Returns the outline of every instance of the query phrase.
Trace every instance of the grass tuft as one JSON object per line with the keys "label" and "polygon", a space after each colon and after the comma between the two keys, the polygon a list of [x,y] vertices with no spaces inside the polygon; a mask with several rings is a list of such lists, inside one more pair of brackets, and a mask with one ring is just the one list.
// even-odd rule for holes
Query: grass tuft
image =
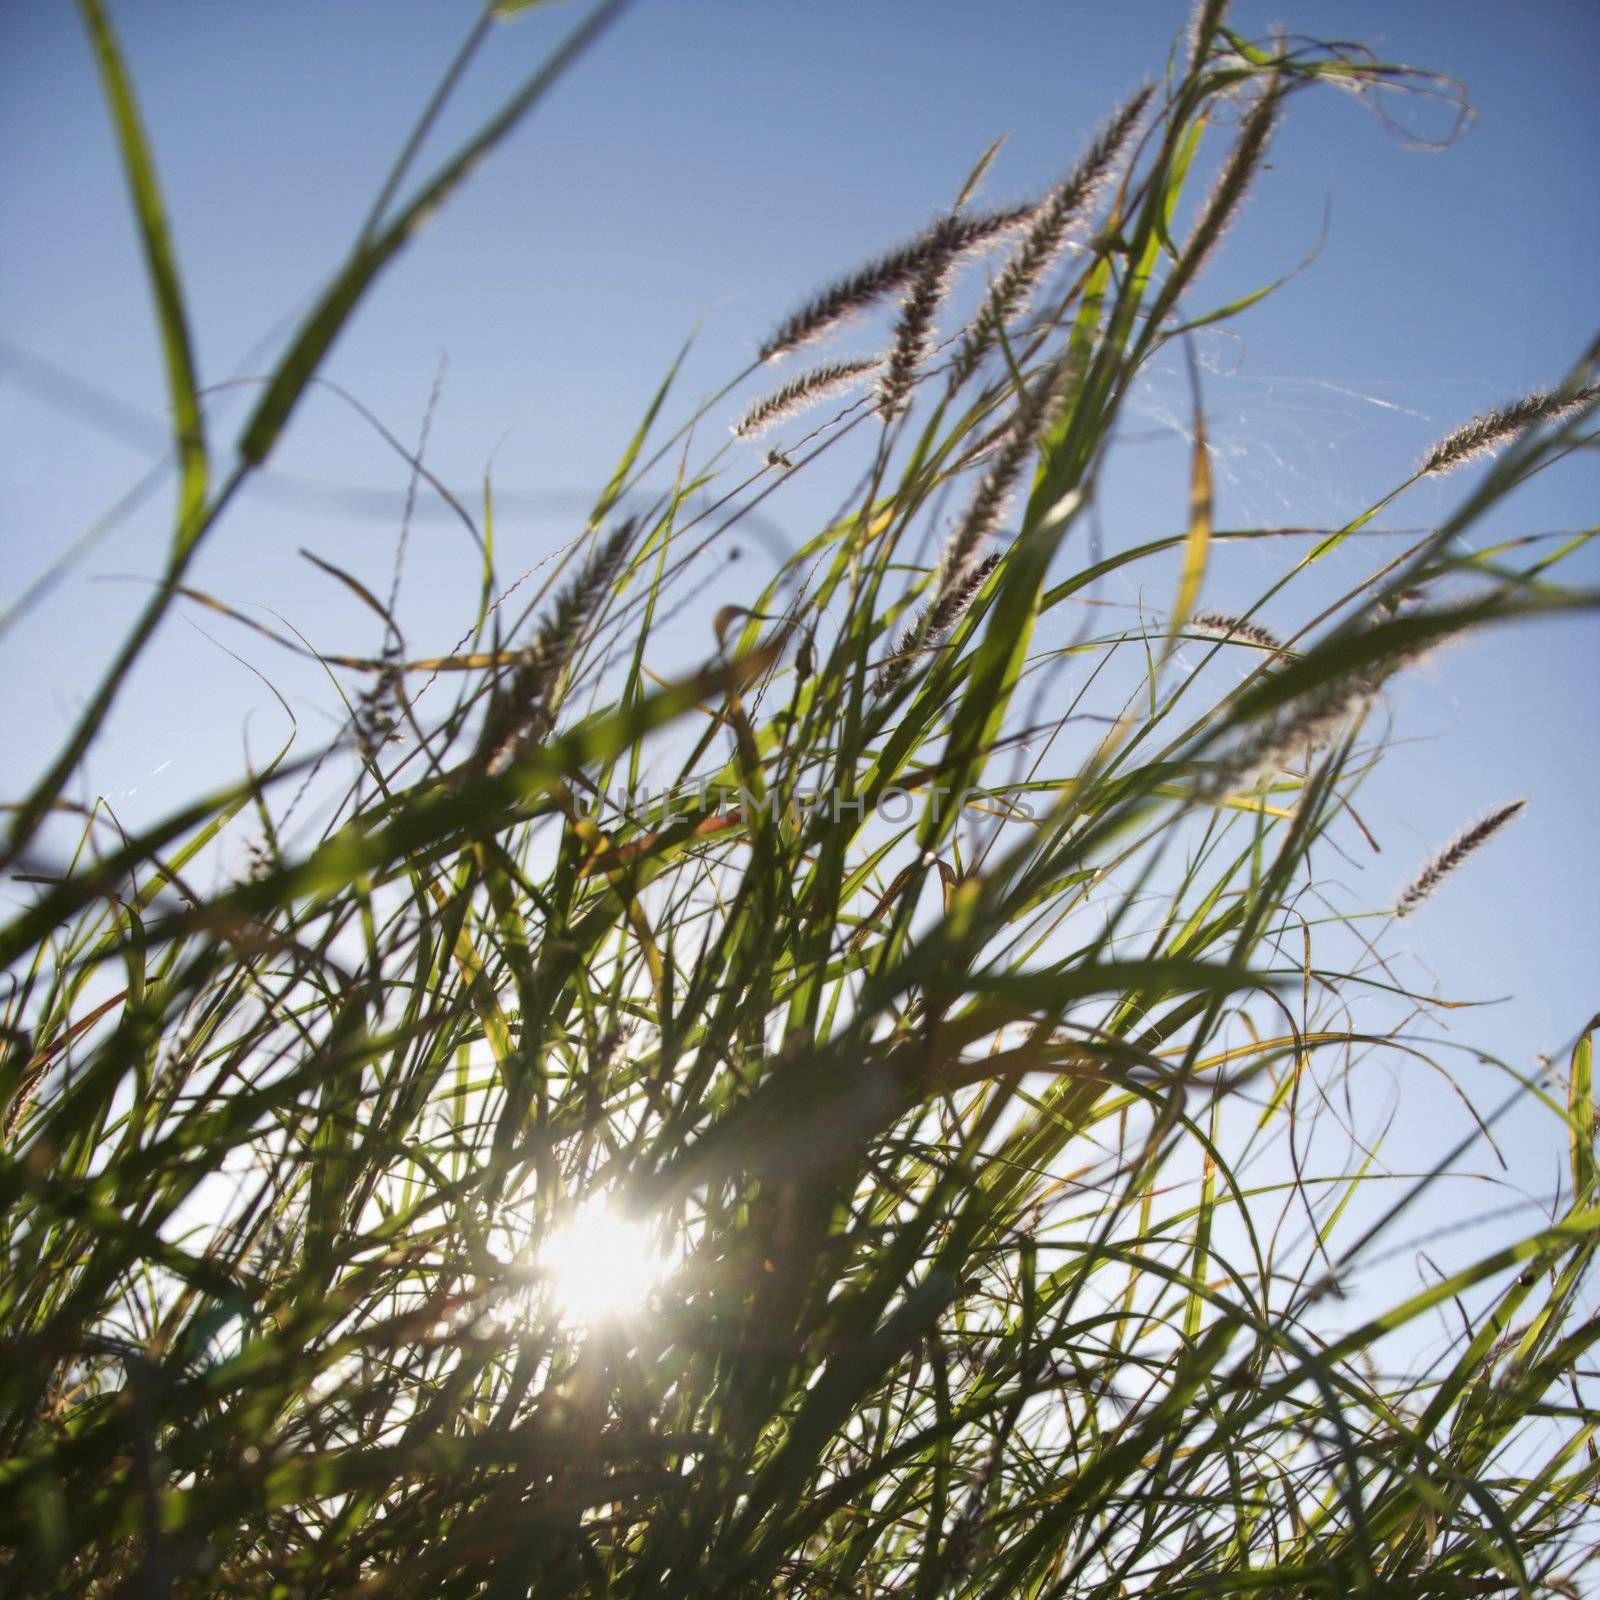
{"label": "grass tuft", "polygon": [[[82,760],[165,611],[202,603],[264,648],[313,649],[186,585],[185,566],[274,445],[382,268],[621,10],[602,3],[408,200],[400,194],[493,21],[487,12],[429,100],[346,264],[289,346],[214,484],[187,405],[186,311],[128,78],[98,0],[83,0],[152,273],[182,447],[172,563],[57,759],[9,814],[15,904],[0,932],[0,1594],[716,1600],[891,1594],[905,1600],[1554,1595],[1582,1593],[1595,1541],[1594,1256],[1600,1237],[1591,1023],[1572,1037],[1563,1090],[1467,1050],[1393,928],[1522,806],[1504,806],[1444,848],[1397,901],[1368,909],[1355,867],[1379,842],[1355,813],[1355,790],[1384,755],[1383,687],[1440,640],[1595,605],[1555,569],[1584,539],[1497,541],[1491,563],[1468,538],[1572,446],[1552,424],[1592,396],[1585,377],[1471,424],[1429,456],[1448,465],[1495,445],[1507,460],[1446,520],[1330,597],[1316,557],[1363,526],[1374,507],[1304,552],[1301,529],[1215,527],[1203,435],[1170,527],[1122,540],[1095,497],[1149,363],[1185,333],[1176,309],[1227,231],[1300,91],[1410,82],[1349,46],[1239,38],[1206,0],[1159,96],[1136,95],[1041,203],[948,217],[815,295],[762,348],[771,360],[898,296],[900,320],[886,361],[822,365],[752,404],[734,430],[745,438],[872,375],[879,389],[751,472],[698,452],[702,417],[662,383],[585,525],[514,616],[484,512],[482,598],[451,652],[410,660],[396,622],[405,532],[388,593],[324,562],[384,625],[375,651],[313,650],[340,684],[346,732],[321,745],[303,731],[274,760],[136,832],[91,803]],[[1462,1195],[1500,1114],[1472,1111],[1459,1147],[1420,1178],[1373,1113],[1393,1076],[1456,1066],[1468,1109],[1489,1072],[1510,1079],[1520,1147],[1556,1187],[1525,1213],[1439,1219],[1432,1184]],[[1276,575],[1238,614],[1191,610],[1211,553],[1241,543]],[[1015,243],[940,365],[946,281],[978,248]],[[726,550],[777,503],[803,539],[767,579],[742,581]],[[1106,586],[1149,579],[1180,597],[1166,627],[1103,623]],[[1249,107],[1196,213],[1203,133],[1229,102]],[[1063,246],[1116,176],[1114,223]],[[1249,651],[1171,648],[1186,629]],[[1426,1276],[1391,1264],[1426,1247]]]}

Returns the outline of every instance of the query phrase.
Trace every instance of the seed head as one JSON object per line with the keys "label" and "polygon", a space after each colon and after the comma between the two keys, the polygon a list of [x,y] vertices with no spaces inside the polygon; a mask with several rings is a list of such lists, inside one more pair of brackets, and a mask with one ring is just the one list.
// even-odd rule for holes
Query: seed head
{"label": "seed head", "polygon": [[876,359],[866,359],[824,364],[796,377],[752,404],[734,428],[736,438],[753,438],[801,411],[849,388],[881,365]]}
{"label": "seed head", "polygon": [[1092,209],[1114,172],[1121,153],[1133,135],[1154,91],[1146,85],[1116,113],[1071,172],[1043,198],[1013,255],[999,274],[966,334],[951,366],[954,383],[963,383],[997,341],[1002,329],[1026,308],[1032,290],[1061,253],[1073,224]]}
{"label": "seed head", "polygon": [[1032,219],[1033,206],[1017,206],[970,216],[940,217],[919,235],[826,288],[785,321],[761,349],[760,360],[771,361],[820,338],[889,295],[911,283],[936,258],[958,258],[990,244]]}
{"label": "seed head", "polygon": [[554,722],[560,676],[582,643],[624,561],[637,527],[637,519],[627,518],[598,544],[578,574],[562,590],[531,644],[524,651],[507,684],[496,685],[474,757],[491,774],[504,770],[530,740],[546,737]]}
{"label": "seed head", "polygon": [[1379,693],[1370,673],[1348,673],[1336,678],[1278,712],[1242,741],[1232,755],[1217,766],[1202,786],[1202,796],[1211,800],[1238,789],[1247,789],[1288,759],[1305,757],[1335,741],[1373,705]]}
{"label": "seed head", "polygon": [[1581,409],[1600,396],[1600,385],[1571,390],[1536,391],[1523,399],[1484,413],[1449,434],[1428,452],[1418,470],[1419,475],[1440,475],[1480,457],[1492,455],[1498,447],[1542,422],[1557,420]]}
{"label": "seed head", "polygon": [[379,751],[390,744],[403,742],[403,734],[399,731],[403,715],[403,677],[396,662],[387,654],[372,686],[359,700],[354,720],[355,744],[364,761],[375,760]]}
{"label": "seed head", "polygon": [[980,480],[962,522],[946,547],[941,566],[946,575],[964,570],[977,556],[1000,523],[1039,438],[1053,416],[1062,371],[1053,367],[1024,394],[1003,434],[996,441],[988,469]]}
{"label": "seed head", "polygon": [[1266,627],[1249,619],[1237,617],[1215,611],[1204,611],[1192,615],[1188,620],[1189,629],[1214,637],[1250,644],[1267,651],[1277,653],[1283,649],[1282,641]]}
{"label": "seed head", "polygon": [[904,680],[917,654],[938,648],[971,607],[982,587],[1001,559],[997,552],[971,565],[938,586],[933,600],[921,610],[913,624],[903,632],[895,652],[881,670],[875,684],[875,692],[881,696],[892,692]]}
{"label": "seed head", "polygon": [[1483,845],[1524,809],[1527,803],[1525,797],[1504,805],[1460,833],[1429,860],[1398,896],[1395,905],[1395,916],[1404,917],[1413,912],[1434,893],[1441,883]]}
{"label": "seed head", "polygon": [[1221,24],[1226,11],[1226,0],[1199,0],[1190,21],[1189,38],[1189,63],[1191,72],[1200,66],[1209,54],[1217,29]]}
{"label": "seed head", "polygon": [[947,253],[931,255],[913,281],[903,300],[892,347],[879,384],[879,409],[887,420],[903,409],[928,352],[939,308],[948,292],[952,277],[952,255]]}
{"label": "seed head", "polygon": [[1285,86],[1280,75],[1270,77],[1257,100],[1245,116],[1238,136],[1212,190],[1182,258],[1165,287],[1164,298],[1169,304],[1185,284],[1198,275],[1216,248],[1239,209],[1264,160],[1281,111]]}

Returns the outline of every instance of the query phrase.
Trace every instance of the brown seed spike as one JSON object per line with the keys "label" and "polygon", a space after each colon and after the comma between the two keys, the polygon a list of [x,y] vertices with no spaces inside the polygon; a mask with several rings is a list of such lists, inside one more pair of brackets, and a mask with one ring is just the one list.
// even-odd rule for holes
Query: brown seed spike
{"label": "brown seed spike", "polygon": [[1460,833],[1431,859],[1397,897],[1394,910],[1397,917],[1405,917],[1413,912],[1432,895],[1444,880],[1526,807],[1527,799],[1519,799],[1501,807]]}
{"label": "brown seed spike", "polygon": [[970,608],[990,575],[1000,563],[1001,556],[996,552],[962,572],[942,581],[933,601],[921,610],[914,622],[903,632],[893,656],[889,658],[878,675],[874,688],[879,697],[892,692],[905,678],[917,654],[939,647]]}
{"label": "brown seed spike", "polygon": [[975,557],[998,526],[1052,409],[1059,372],[1048,372],[1020,400],[1005,433],[998,440],[988,469],[980,480],[962,522],[948,544],[941,564],[945,575],[962,572]]}
{"label": "brown seed spike", "polygon": [[929,349],[939,308],[949,289],[951,278],[951,255],[947,253],[932,255],[914,280],[903,301],[894,341],[879,387],[879,407],[885,419],[891,419],[903,409]]}
{"label": "brown seed spike", "polygon": [[1199,0],[1191,19],[1189,33],[1189,64],[1191,72],[1200,67],[1209,55],[1217,30],[1221,25],[1226,12],[1226,0]]}
{"label": "brown seed spike", "polygon": [[1275,654],[1283,649],[1282,641],[1266,627],[1251,620],[1213,611],[1202,611],[1190,616],[1187,626],[1192,630],[1210,636],[1250,644]]}
{"label": "brown seed spike", "polygon": [[827,288],[786,320],[759,352],[761,361],[773,361],[797,348],[821,338],[845,322],[916,279],[932,260],[944,255],[954,259],[987,245],[1033,218],[1034,206],[1017,206],[968,217],[939,219],[915,238],[872,261]]}
{"label": "brown seed spike", "polygon": [[850,387],[882,364],[876,358],[824,364],[798,376],[751,405],[733,431],[738,438],[753,438],[793,415]]}
{"label": "brown seed spike", "polygon": [[952,376],[957,385],[965,380],[997,341],[1001,330],[1025,308],[1032,290],[1060,254],[1074,222],[1091,210],[1115,170],[1117,161],[1136,130],[1154,91],[1146,85],[1117,112],[1071,172],[1046,195],[1016,250],[998,276],[967,333],[953,363]]}
{"label": "brown seed spike", "polygon": [[1233,753],[1214,768],[1200,788],[1202,797],[1214,800],[1229,792],[1250,788],[1288,759],[1306,757],[1340,737],[1365,714],[1377,698],[1377,688],[1369,674],[1350,672],[1328,681],[1298,701],[1284,707],[1245,737]]}
{"label": "brown seed spike", "polygon": [[1427,454],[1418,470],[1420,476],[1440,475],[1473,460],[1493,454],[1497,447],[1515,438],[1540,422],[1560,420],[1600,397],[1600,385],[1569,391],[1537,391],[1522,399],[1477,416],[1439,442]]}
{"label": "brown seed spike", "polygon": [[504,770],[529,741],[546,736],[554,721],[559,678],[583,642],[585,628],[589,626],[622,567],[639,522],[628,517],[599,543],[579,573],[558,595],[551,610],[504,687],[497,684],[473,757],[489,774]]}
{"label": "brown seed spike", "polygon": [[1246,116],[1236,142],[1214,188],[1190,242],[1191,275],[1199,272],[1234,217],[1263,161],[1281,111],[1284,92],[1283,80],[1276,76],[1269,80],[1262,94]]}

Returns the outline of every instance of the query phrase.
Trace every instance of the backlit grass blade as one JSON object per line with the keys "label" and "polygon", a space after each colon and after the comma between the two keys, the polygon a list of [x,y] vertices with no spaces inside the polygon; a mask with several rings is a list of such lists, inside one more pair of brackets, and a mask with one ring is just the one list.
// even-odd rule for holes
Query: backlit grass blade
{"label": "backlit grass blade", "polygon": [[179,471],[179,494],[171,559],[178,565],[200,534],[208,487],[209,465],[194,354],[176,256],[153,159],[119,45],[102,0],[79,0],[79,7],[93,43],[137,222],[165,363]]}

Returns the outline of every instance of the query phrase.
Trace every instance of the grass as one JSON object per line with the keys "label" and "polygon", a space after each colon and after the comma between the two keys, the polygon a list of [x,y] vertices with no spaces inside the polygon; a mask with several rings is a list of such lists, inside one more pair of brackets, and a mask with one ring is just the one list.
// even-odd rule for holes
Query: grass
{"label": "grass", "polygon": [[[333,747],[278,758],[133,838],[65,799],[68,782],[241,483],[268,459],[336,336],[415,228],[614,18],[602,4],[462,150],[406,194],[421,136],[504,5],[484,13],[339,272],[279,361],[231,452],[208,431],[154,161],[102,0],[81,0],[140,225],[170,382],[178,490],[166,573],[57,760],[10,809],[5,861],[32,886],[0,938],[11,975],[3,1061],[0,1584],[10,1594],[1059,1597],[1580,1595],[1594,1536],[1593,1258],[1600,1221],[1590,1040],[1507,1102],[1540,1104],[1565,1177],[1542,1225],[1387,1306],[1345,1297],[1473,1141],[1409,1183],[1328,1131],[1318,1103],[1383,1058],[1428,1059],[1427,996],[1407,994],[1384,957],[1394,908],[1340,910],[1317,886],[1313,853],[1363,843],[1356,791],[1383,753],[1387,687],[1429,648],[1470,630],[1594,604],[1555,579],[1566,546],[1527,540],[1475,553],[1464,536],[1529,478],[1588,442],[1595,406],[1591,357],[1554,389],[1464,427],[1377,506],[1322,534],[1215,527],[1203,411],[1196,397],[1189,505],[1166,536],[1090,558],[1083,528],[1128,395],[1151,359],[1249,308],[1206,303],[1203,272],[1302,92],[1438,86],[1351,48],[1239,38],[1211,0],[1147,97],[1131,99],[1056,189],[1018,216],[958,210],[806,302],[767,349],[816,343],[820,372],[748,370],[675,425],[670,379],[537,596],[501,591],[486,555],[483,606],[453,656],[415,661],[378,596],[386,648],[345,662],[350,725]],[[768,586],[717,612],[703,660],[668,660],[668,618],[691,598],[695,559],[800,476],[832,473],[851,490]],[[1488,449],[1450,516],[1328,606],[1322,559],[1411,486]],[[1251,540],[1284,556],[1261,604],[1234,618],[1198,607],[1212,553]],[[1105,632],[1072,605],[1119,571],[1172,595],[1166,615]],[[875,307],[893,320],[881,365],[844,371],[820,340]],[[323,836],[291,848],[285,820],[306,785],[337,800]],[[1511,806],[1422,869],[1429,894],[1510,816]],[[199,876],[233,837],[253,838],[250,873],[203,891]],[[760,448],[697,441],[740,416],[775,429]],[[1465,1320],[1444,1348],[1406,1335],[1456,1305]],[[424,687],[456,685],[448,713],[424,712]]]}

